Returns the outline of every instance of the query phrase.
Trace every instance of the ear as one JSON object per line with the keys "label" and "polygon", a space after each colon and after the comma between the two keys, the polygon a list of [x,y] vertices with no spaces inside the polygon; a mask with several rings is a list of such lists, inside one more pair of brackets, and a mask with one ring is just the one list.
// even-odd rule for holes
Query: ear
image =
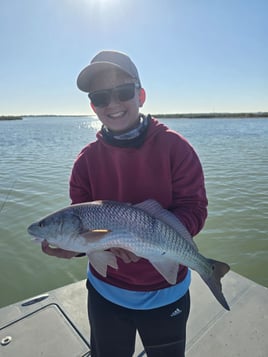
{"label": "ear", "polygon": [[146,99],[146,93],[144,89],[142,88],[141,87],[139,94],[139,103],[140,107],[142,107]]}

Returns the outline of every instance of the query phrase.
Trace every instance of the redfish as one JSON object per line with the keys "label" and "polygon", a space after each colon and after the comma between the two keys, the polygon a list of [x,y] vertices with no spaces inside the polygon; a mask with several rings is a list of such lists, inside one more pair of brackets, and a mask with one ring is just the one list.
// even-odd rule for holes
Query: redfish
{"label": "redfish", "polygon": [[189,232],[177,217],[167,210],[163,209],[159,203],[153,200],[149,200],[134,205],[110,201],[97,201],[69,206],[46,217],[28,227],[28,233],[40,240],[45,240],[49,243],[62,249],[79,252],[84,252],[88,255],[90,263],[102,276],[106,276],[108,265],[118,270],[117,257],[108,249],[113,248],[122,248],[148,260],[161,275],[171,284],[176,284],[179,263],[198,272],[218,301],[225,309],[230,310],[222,291],[221,279],[230,269],[228,264],[207,258],[200,254]]}

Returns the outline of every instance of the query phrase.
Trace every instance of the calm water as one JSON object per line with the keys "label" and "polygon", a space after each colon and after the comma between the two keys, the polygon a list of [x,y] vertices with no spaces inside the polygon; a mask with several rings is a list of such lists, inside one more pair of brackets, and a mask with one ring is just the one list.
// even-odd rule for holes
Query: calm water
{"label": "calm water", "polygon": [[[47,117],[43,118],[26,118],[21,121],[0,121],[0,303],[0,307],[81,279],[85,278],[86,259],[61,260],[42,254],[38,245],[32,242],[26,231],[28,225],[39,218],[69,204],[68,191],[68,180],[73,161],[82,147],[94,139],[100,123],[93,117]],[[268,222],[268,119],[253,119],[162,119],[169,127],[182,133],[193,145],[197,151],[204,167],[209,204],[209,216],[205,228],[196,240],[201,251],[204,255],[228,262],[233,270],[263,285],[268,286],[267,260],[268,244],[267,230]]]}

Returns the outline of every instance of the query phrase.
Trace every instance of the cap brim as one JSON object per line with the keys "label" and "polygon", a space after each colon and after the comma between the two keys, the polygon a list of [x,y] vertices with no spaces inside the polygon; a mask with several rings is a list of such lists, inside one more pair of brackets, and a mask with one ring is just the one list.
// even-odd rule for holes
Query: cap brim
{"label": "cap brim", "polygon": [[93,63],[89,65],[82,70],[78,76],[77,81],[77,85],[80,90],[89,93],[91,89],[90,88],[92,79],[98,74],[106,70],[116,69],[121,71],[127,74],[131,77],[133,77],[130,73],[125,70],[120,66],[109,62],[99,62],[97,63]]}

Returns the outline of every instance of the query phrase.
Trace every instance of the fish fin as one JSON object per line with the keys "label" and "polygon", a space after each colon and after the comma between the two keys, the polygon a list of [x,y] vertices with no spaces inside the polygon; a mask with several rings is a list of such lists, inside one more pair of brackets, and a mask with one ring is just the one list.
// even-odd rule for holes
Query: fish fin
{"label": "fish fin", "polygon": [[195,243],[190,233],[177,216],[175,216],[172,212],[165,209],[156,201],[152,199],[149,199],[145,201],[134,205],[134,207],[138,208],[144,211],[150,215],[162,221],[170,226],[175,230],[194,247],[195,250],[198,251],[197,245]]}
{"label": "fish fin", "polygon": [[108,265],[115,269],[118,269],[117,261],[116,256],[112,253],[108,251],[96,251],[88,253],[87,253],[89,260],[90,263],[98,273],[104,277],[108,276],[107,275],[107,267]]}
{"label": "fish fin", "polygon": [[226,263],[217,261],[212,259],[208,259],[211,265],[212,270],[212,274],[208,277],[203,275],[201,275],[201,277],[208,286],[218,301],[226,310],[230,311],[230,308],[224,296],[222,291],[221,278],[230,270],[230,266]]}
{"label": "fish fin", "polygon": [[176,284],[178,271],[179,269],[179,263],[171,260],[163,259],[154,260],[156,259],[151,260],[149,257],[150,264],[151,263],[154,267],[169,283],[173,285]]}
{"label": "fish fin", "polygon": [[83,232],[79,234],[87,240],[92,242],[98,240],[104,236],[111,231],[104,229],[102,230],[88,230],[84,232]]}

